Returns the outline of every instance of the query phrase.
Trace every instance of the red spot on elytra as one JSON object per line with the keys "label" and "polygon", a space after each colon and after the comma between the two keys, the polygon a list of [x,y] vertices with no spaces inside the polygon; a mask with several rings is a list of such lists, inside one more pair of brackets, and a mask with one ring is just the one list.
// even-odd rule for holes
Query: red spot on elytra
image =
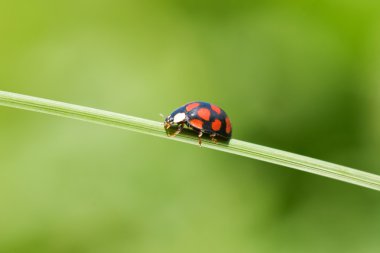
{"label": "red spot on elytra", "polygon": [[200,108],[197,113],[199,117],[207,121],[209,121],[210,117],[210,110],[209,110],[205,108]]}
{"label": "red spot on elytra", "polygon": [[211,127],[212,127],[212,130],[217,131],[219,131],[222,125],[221,121],[217,119],[216,118],[214,122],[213,120]]}
{"label": "red spot on elytra", "polygon": [[199,103],[192,103],[186,106],[186,111],[188,111],[188,112],[197,107],[201,104]]}
{"label": "red spot on elytra", "polygon": [[190,121],[190,125],[196,128],[201,129],[202,129],[203,125],[203,121],[198,119],[193,119],[191,120]]}
{"label": "red spot on elytra", "polygon": [[231,131],[231,126],[230,119],[228,117],[225,119],[226,123],[226,132],[228,135]]}
{"label": "red spot on elytra", "polygon": [[216,112],[218,114],[222,113],[221,112],[221,109],[218,107],[214,105],[211,105],[212,110]]}

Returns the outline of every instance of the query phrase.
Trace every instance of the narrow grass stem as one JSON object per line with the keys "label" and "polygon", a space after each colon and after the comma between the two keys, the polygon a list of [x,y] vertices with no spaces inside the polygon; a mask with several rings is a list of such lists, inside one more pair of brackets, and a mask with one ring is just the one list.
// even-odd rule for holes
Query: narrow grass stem
{"label": "narrow grass stem", "polygon": [[[0,91],[0,105],[49,114],[86,121],[124,129],[186,143],[198,145],[197,135],[190,131],[185,131],[181,134],[173,138],[168,137],[161,122],[154,121],[112,112],[61,102],[35,97],[8,92]],[[233,139],[228,143],[220,143],[214,144],[209,139],[205,138],[202,143],[202,147],[221,151],[264,161],[316,174],[380,191],[380,176],[355,169],[323,161],[299,155],[284,151],[263,146],[243,141]]]}

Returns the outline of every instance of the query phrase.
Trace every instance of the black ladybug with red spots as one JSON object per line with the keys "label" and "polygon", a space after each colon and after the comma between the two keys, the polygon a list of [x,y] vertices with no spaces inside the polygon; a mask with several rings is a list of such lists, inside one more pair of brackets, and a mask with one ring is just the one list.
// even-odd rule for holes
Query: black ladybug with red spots
{"label": "black ladybug with red spots", "polygon": [[199,139],[199,143],[201,146],[201,138],[204,133],[210,135],[212,141],[216,143],[219,138],[229,141],[231,139],[232,131],[230,120],[226,113],[219,107],[215,105],[205,102],[198,101],[192,102],[180,107],[173,112],[165,119],[164,123],[165,129],[169,129],[172,125],[177,124],[178,126],[177,130],[169,136],[175,136],[180,133],[183,129],[185,125],[195,130],[198,134]]}

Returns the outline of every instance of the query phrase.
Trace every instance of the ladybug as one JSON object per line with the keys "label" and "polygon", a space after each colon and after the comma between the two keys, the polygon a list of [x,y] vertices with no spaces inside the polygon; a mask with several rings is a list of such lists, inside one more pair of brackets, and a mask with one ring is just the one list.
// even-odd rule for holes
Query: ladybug
{"label": "ladybug", "polygon": [[168,136],[175,136],[180,133],[183,129],[185,125],[198,133],[199,143],[201,146],[201,138],[204,133],[209,135],[214,143],[216,143],[218,138],[223,139],[228,142],[231,138],[232,133],[232,129],[229,117],[227,115],[221,108],[213,104],[205,102],[200,101],[196,101],[184,105],[180,107],[167,116],[164,122],[164,126],[167,131],[172,125],[177,124],[178,126],[177,130],[172,134]]}

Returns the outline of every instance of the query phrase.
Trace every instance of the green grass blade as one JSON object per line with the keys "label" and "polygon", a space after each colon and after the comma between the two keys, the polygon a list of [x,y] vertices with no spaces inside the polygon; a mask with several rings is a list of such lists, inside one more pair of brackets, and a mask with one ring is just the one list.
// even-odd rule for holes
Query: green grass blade
{"label": "green grass blade", "polygon": [[[174,138],[167,137],[166,133],[161,122],[154,121],[112,112],[81,106],[56,101],[13,93],[10,92],[0,91],[0,105],[44,113],[86,121],[124,129],[191,144],[198,145],[198,140],[196,135],[190,131],[185,131]],[[351,168],[319,160],[263,146],[234,139],[231,140],[229,144],[223,143],[214,144],[209,139],[205,138],[202,143],[202,147],[221,151],[247,157],[264,161],[320,175],[346,182],[377,190],[380,190],[380,176]]]}

